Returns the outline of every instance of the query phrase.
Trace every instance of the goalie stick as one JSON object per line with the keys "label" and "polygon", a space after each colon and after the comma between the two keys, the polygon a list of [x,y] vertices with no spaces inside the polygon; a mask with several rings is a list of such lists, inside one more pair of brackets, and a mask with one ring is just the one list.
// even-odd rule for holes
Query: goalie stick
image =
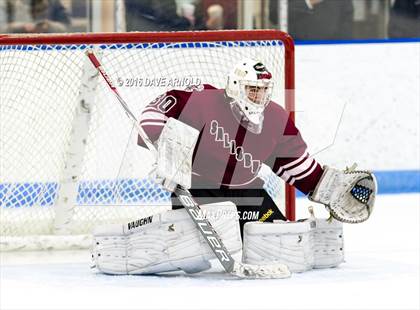
{"label": "goalie stick", "polygon": [[[208,220],[203,214],[198,204],[192,196],[189,190],[178,185],[173,191],[183,205],[206,241],[227,273],[229,273],[240,278],[286,278],[291,276],[290,272],[287,266],[283,264],[259,265],[245,264],[235,261],[229,252],[221,239]],[[112,91],[128,117],[147,146],[156,158],[157,150],[143,129],[123,98],[122,98],[117,89],[92,50],[87,50],[86,55],[103,78]]]}

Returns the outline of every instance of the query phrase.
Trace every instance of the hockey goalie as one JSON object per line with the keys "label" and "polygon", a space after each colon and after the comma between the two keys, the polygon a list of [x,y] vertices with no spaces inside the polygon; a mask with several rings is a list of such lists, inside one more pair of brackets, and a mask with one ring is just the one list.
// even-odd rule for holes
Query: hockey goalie
{"label": "hockey goalie", "polygon": [[[199,85],[183,90],[170,90],[153,100],[142,112],[140,124],[158,150],[154,180],[171,192],[178,185],[188,189],[200,205],[203,212],[231,253],[242,253],[242,258],[245,263],[269,264],[273,262],[282,262],[292,271],[299,272],[314,268],[336,267],[344,260],[342,223],[359,223],[368,219],[373,209],[377,188],[375,177],[371,172],[352,169],[340,170],[327,166],[321,166],[307,151],[307,146],[298,129],[283,108],[271,100],[273,88],[272,75],[262,62],[251,59],[243,59],[233,69],[227,78],[225,90],[207,84]],[[215,256],[198,231],[177,197],[172,194],[172,210],[128,223],[102,226],[95,230],[92,256],[97,270],[111,274],[152,274],[182,270],[188,273],[200,272],[211,268],[210,262]],[[267,172],[274,173],[287,183],[295,187],[311,200],[325,205],[331,215],[330,219],[316,219],[313,214],[307,219],[296,222],[288,222],[264,188]],[[145,141],[139,136],[138,144],[143,147]]]}

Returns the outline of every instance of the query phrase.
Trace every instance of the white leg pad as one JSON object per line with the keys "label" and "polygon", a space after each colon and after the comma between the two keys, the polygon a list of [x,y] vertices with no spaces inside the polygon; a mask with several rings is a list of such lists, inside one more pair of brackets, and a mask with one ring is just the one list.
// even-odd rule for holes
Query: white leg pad
{"label": "white leg pad", "polygon": [[343,224],[336,220],[329,221],[325,219],[315,219],[316,224],[313,230],[314,238],[314,258],[315,256],[314,268],[326,268],[335,267],[344,262],[344,245]]}
{"label": "white leg pad", "polygon": [[[111,274],[150,274],[180,270],[190,273],[199,272],[210,268],[209,259],[215,258],[215,256],[203,238],[185,209],[179,209],[147,217],[123,224],[114,224],[97,227],[94,231],[93,238],[92,256],[94,267],[101,272]],[[236,207],[231,201],[200,206],[228,249],[232,254],[241,251],[242,245]]]}
{"label": "white leg pad", "polygon": [[263,264],[282,263],[287,265],[292,272],[302,272],[311,269],[314,263],[314,244],[312,231],[310,222],[287,222],[279,221],[274,223],[248,222],[244,226],[243,262],[251,264]]}
{"label": "white leg pad", "polygon": [[302,222],[287,222],[279,221],[272,223],[250,222],[246,223],[244,227],[243,261],[250,264],[263,264],[282,263],[288,266],[292,272],[302,272],[314,268],[328,268],[335,267],[344,262],[344,249],[343,226],[341,222],[335,220],[317,219],[312,218]]}

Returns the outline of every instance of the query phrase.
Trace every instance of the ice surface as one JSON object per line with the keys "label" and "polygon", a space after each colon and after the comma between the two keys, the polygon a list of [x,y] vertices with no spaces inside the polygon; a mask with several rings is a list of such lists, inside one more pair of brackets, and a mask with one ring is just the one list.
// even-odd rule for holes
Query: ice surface
{"label": "ice surface", "polygon": [[[153,276],[109,276],[93,273],[89,267],[89,252],[71,252],[3,253],[1,257],[0,298],[0,309],[267,309],[419,309],[419,224],[420,194],[405,194],[403,195],[382,195],[378,197],[374,213],[369,221],[356,225],[345,225],[345,238],[346,262],[338,268],[312,271],[300,274],[294,274],[291,279],[279,280],[238,280],[221,273],[213,272],[192,276],[177,275],[161,277]],[[298,199],[298,217],[306,217],[306,207],[311,203],[303,199]],[[315,210],[319,217],[325,216],[323,207],[316,205]]]}

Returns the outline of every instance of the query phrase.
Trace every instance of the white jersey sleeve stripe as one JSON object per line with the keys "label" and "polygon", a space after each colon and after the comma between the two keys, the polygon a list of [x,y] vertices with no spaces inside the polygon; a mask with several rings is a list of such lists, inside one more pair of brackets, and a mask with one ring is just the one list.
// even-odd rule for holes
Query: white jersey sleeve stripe
{"label": "white jersey sleeve stripe", "polygon": [[143,122],[142,121],[141,126],[159,126],[163,127],[164,126],[166,122],[149,122],[145,121],[147,122]]}
{"label": "white jersey sleeve stripe", "polygon": [[290,170],[286,170],[284,173],[285,178],[298,176],[300,174],[304,172],[313,164],[314,160],[313,158],[307,157],[302,163]]}
{"label": "white jersey sleeve stripe", "polygon": [[295,165],[304,160],[304,158],[309,156],[308,152],[305,151],[299,158],[285,165],[280,167],[276,174],[280,176],[280,174],[285,170],[289,170],[287,169]]}
{"label": "white jersey sleeve stripe", "polygon": [[168,118],[168,117],[161,113],[155,112],[144,112],[141,116],[141,120],[167,120]]}
{"label": "white jersey sleeve stripe", "polygon": [[293,185],[295,181],[300,180],[308,176],[309,175],[316,169],[317,165],[314,159],[313,162],[313,163],[310,169],[305,173],[297,177],[292,178],[291,182],[288,184]]}
{"label": "white jersey sleeve stripe", "polygon": [[152,107],[146,107],[143,111],[142,113],[150,112],[154,112],[163,113],[157,109],[158,108]]}

